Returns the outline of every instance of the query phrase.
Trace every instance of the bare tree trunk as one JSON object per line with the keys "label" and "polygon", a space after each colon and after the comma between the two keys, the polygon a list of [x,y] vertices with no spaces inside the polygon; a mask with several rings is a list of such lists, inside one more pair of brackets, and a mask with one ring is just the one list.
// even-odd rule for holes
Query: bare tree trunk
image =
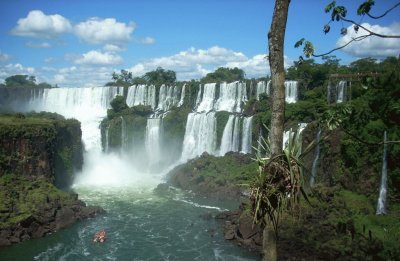
{"label": "bare tree trunk", "polygon": [[278,154],[282,152],[284,121],[285,93],[284,80],[285,82],[284,59],[284,40],[289,4],[290,0],[276,0],[272,23],[268,34],[269,52],[269,62],[271,71],[272,93],[272,111],[270,135],[271,143],[271,153],[274,155]]}
{"label": "bare tree trunk", "polygon": [[[269,54],[269,62],[271,71],[272,89],[272,112],[270,134],[270,140],[271,154],[275,155],[282,153],[284,122],[285,94],[285,88],[284,83],[285,79],[284,62],[284,42],[286,25],[290,0],[276,0],[272,22],[270,30],[268,34]],[[271,221],[267,215],[266,218],[266,226],[263,232],[263,260],[268,261],[277,261],[277,238]]]}
{"label": "bare tree trunk", "polygon": [[266,217],[266,225],[264,229],[263,230],[263,261],[273,261],[277,260],[277,254],[276,243],[277,239],[276,238],[276,234],[274,230],[273,225],[270,219]]}

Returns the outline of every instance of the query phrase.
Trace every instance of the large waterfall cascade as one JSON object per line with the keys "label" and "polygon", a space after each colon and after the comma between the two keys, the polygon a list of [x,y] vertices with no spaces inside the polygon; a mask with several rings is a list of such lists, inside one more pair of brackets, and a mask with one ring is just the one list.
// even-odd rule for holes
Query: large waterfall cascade
{"label": "large waterfall cascade", "polygon": [[[125,88],[126,102],[129,107],[140,105],[150,106],[155,113],[148,118],[143,137],[143,151],[142,155],[127,153],[138,141],[133,142],[132,131],[135,127],[123,116],[119,118],[121,141],[121,151],[129,161],[133,162],[132,157],[147,161],[149,165],[158,163],[162,158],[162,151],[169,150],[163,148],[163,118],[172,108],[181,106],[185,104],[194,104],[193,111],[187,115],[185,132],[182,138],[183,142],[181,148],[180,163],[200,155],[205,152],[218,156],[230,151],[245,153],[252,153],[252,116],[247,117],[242,114],[244,104],[255,94],[257,99],[261,93],[270,93],[271,82],[258,82],[254,91],[243,82],[236,81],[231,83],[208,83],[200,86],[195,95],[192,87],[162,85],[158,87],[151,85],[135,85]],[[68,118],[77,118],[81,123],[83,140],[91,162],[95,162],[102,152],[101,145],[101,133],[99,127],[100,123],[106,116],[112,99],[117,95],[124,95],[124,87],[97,87],[92,88],[63,88],[45,89],[32,95],[28,110],[56,112]],[[287,90],[287,101],[293,102],[297,101],[297,83],[293,81],[285,82]],[[217,116],[218,112],[225,112],[229,114],[223,130],[222,136],[217,137]],[[107,125],[104,130],[104,152],[111,153],[109,142],[110,129]],[[196,98],[196,101],[184,102],[189,99]],[[93,168],[93,172],[99,172],[99,168]],[[185,93],[190,91],[191,95],[185,96]]]}
{"label": "large waterfall cascade", "polygon": [[382,163],[382,167],[381,182],[380,186],[379,195],[377,206],[377,210],[376,213],[377,215],[386,214],[386,209],[387,189],[387,134],[385,130],[384,135],[384,145]]}

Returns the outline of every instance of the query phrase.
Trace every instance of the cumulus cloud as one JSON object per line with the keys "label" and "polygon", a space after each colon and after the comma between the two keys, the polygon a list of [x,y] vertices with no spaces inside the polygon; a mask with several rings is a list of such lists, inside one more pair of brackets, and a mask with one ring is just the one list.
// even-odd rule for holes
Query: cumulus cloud
{"label": "cumulus cloud", "polygon": [[121,56],[117,55],[107,52],[101,52],[93,50],[83,54],[79,57],[74,60],[74,63],[79,64],[101,65],[113,65],[122,63],[123,60]]}
{"label": "cumulus cloud", "polygon": [[97,87],[104,86],[105,83],[111,81],[111,76],[113,69],[106,66],[93,68],[93,67],[86,65],[80,65],[78,66],[74,66],[62,68],[57,71],[52,78],[49,79],[49,82],[56,84],[63,87]]}
{"label": "cumulus cloud", "polygon": [[127,24],[121,22],[117,22],[115,18],[109,18],[103,19],[95,17],[87,20],[76,25],[74,29],[75,33],[79,38],[88,43],[97,44],[112,44],[125,43],[131,40],[131,35],[135,28],[135,24],[131,22]]}
{"label": "cumulus cloud", "polygon": [[120,52],[125,50],[125,49],[117,45],[111,44],[106,44],[103,48],[104,51],[109,52]]}
{"label": "cumulus cloud", "polygon": [[[361,41],[357,41],[352,43],[346,47],[341,50],[351,55],[359,58],[368,57],[383,58],[389,56],[398,56],[400,53],[400,39],[390,38],[382,38],[374,36],[370,36]],[[389,26],[371,25],[368,23],[363,23],[362,26],[373,32],[385,35],[400,35],[400,23],[395,23]],[[347,28],[348,34],[339,38],[336,44],[337,47],[342,46],[350,41],[355,37],[363,35],[368,34],[364,29],[360,28],[357,33],[354,30],[352,25]]]}
{"label": "cumulus cloud", "polygon": [[142,38],[136,39],[137,42],[142,44],[149,45],[150,45],[155,43],[155,39],[151,37],[146,37]]}
{"label": "cumulus cloud", "polygon": [[[237,67],[243,69],[245,72],[247,77],[260,77],[268,75],[270,72],[268,62],[265,54],[259,54],[249,58],[241,52],[236,52],[229,49],[217,46],[206,49],[201,49],[191,48],[171,56],[155,58],[141,62],[128,69],[136,76],[140,76],[147,72],[155,69],[158,67],[162,67],[166,69],[173,70],[177,73],[178,80],[198,79],[215,70],[219,67],[227,67],[232,68]],[[287,68],[292,62],[285,57],[285,64]]]}
{"label": "cumulus cloud", "polygon": [[197,79],[204,76],[218,67],[227,65],[227,63],[234,62],[243,62],[249,60],[243,53],[234,51],[218,46],[214,46],[208,49],[201,49],[191,48],[171,56],[162,57],[151,59],[135,65],[129,69],[135,76],[140,76],[147,72],[155,69],[158,67],[162,67],[177,72],[177,78],[180,80]]}
{"label": "cumulus cloud", "polygon": [[0,50],[0,62],[4,62],[10,59],[10,56],[8,54],[4,53]]}
{"label": "cumulus cloud", "polygon": [[5,79],[6,78],[10,76],[19,74],[22,75],[32,75],[35,73],[35,69],[32,67],[26,67],[18,63],[14,64],[8,64],[4,66],[0,67],[0,81],[4,81]]}
{"label": "cumulus cloud", "polygon": [[12,34],[20,36],[26,36],[44,38],[52,38],[57,36],[63,33],[70,32],[72,28],[71,24],[69,20],[58,14],[50,15],[45,15],[42,11],[38,10],[33,10],[28,13],[27,17],[19,19],[16,26],[11,31]]}

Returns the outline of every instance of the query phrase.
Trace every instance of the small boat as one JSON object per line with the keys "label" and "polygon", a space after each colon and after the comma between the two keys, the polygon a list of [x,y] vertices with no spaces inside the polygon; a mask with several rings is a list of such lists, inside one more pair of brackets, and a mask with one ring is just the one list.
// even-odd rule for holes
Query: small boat
{"label": "small boat", "polygon": [[107,237],[107,235],[105,231],[103,230],[102,230],[98,232],[94,235],[93,242],[98,242],[102,243],[105,242],[105,241]]}

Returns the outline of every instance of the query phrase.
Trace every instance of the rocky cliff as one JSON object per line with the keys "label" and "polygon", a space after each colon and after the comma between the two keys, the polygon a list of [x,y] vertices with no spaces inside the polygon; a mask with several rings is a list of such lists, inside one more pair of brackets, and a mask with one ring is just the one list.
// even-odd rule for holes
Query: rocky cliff
{"label": "rocky cliff", "polygon": [[73,179],[73,173],[82,167],[83,160],[80,123],[75,120],[66,120],[57,114],[45,113],[38,114],[12,114],[0,116],[0,246],[16,243],[32,238],[40,237],[48,233],[56,231],[84,218],[91,217],[104,210],[96,207],[87,207],[84,202],[78,200],[78,195],[62,191],[58,188],[68,188]]}

